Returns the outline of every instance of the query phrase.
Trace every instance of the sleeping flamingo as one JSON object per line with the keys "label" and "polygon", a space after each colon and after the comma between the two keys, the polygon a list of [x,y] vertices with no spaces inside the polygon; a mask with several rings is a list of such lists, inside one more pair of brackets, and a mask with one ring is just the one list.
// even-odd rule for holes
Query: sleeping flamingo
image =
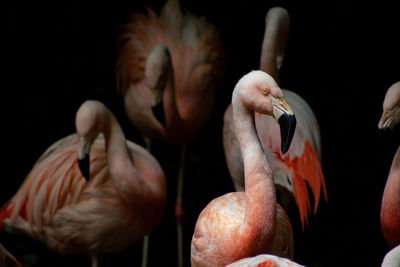
{"label": "sleeping flamingo", "polygon": [[125,25],[121,26],[122,32],[117,41],[118,53],[115,67],[118,92],[122,94],[126,113],[132,123],[141,133],[148,144],[155,139],[164,139],[171,145],[182,146],[180,165],[178,174],[176,208],[175,208],[178,236],[179,267],[182,265],[182,196],[183,180],[186,146],[204,126],[212,110],[215,91],[222,83],[222,71],[224,67],[224,55],[220,36],[215,27],[203,18],[198,18],[187,12],[183,13],[180,8],[179,0],[168,0],[158,17],[151,9],[147,9],[147,16],[142,14],[133,14]]}
{"label": "sleeping flamingo", "polygon": [[266,254],[262,254],[254,257],[245,258],[230,264],[225,267],[303,267],[303,266],[288,259],[279,257],[274,255]]}
{"label": "sleeping flamingo", "polygon": [[7,231],[21,232],[44,243],[51,249],[62,254],[86,254],[93,255],[93,263],[97,260],[96,256],[102,253],[118,251],[149,233],[156,227],[162,216],[166,205],[166,182],[162,168],[153,156],[143,148],[125,139],[124,133],[111,111],[99,101],[85,101],[76,113],[76,133],[61,139],[48,148],[36,163],[17,192],[8,203],[3,206],[0,213],[0,220]]}
{"label": "sleeping flamingo", "polygon": [[[280,135],[278,125],[272,117],[254,113],[257,132],[265,154],[270,162],[277,189],[280,194],[279,202],[286,206],[293,194],[298,207],[303,229],[308,220],[308,213],[310,209],[310,202],[308,194],[307,182],[311,188],[314,198],[314,213],[316,212],[319,202],[321,187],[327,201],[327,194],[320,159],[321,152],[319,128],[316,118],[308,104],[298,95],[288,90],[282,90],[284,97],[292,108],[297,120],[297,125],[291,148],[282,145],[284,141]],[[268,11],[265,19],[266,25],[260,61],[260,69],[271,75],[274,79],[278,81],[278,70],[282,63],[286,42],[288,37],[290,17],[286,10],[280,7],[275,7]],[[223,143],[227,165],[237,191],[244,191],[244,179],[243,162],[234,129],[235,125],[233,120],[232,107],[228,106],[224,116],[223,137]]]}
{"label": "sleeping flamingo", "polygon": [[268,253],[289,258],[293,258],[293,233],[291,223],[284,210],[277,202],[274,182],[270,166],[257,136],[253,113],[258,112],[272,117],[282,125],[283,148],[290,146],[296,122],[294,115],[284,98],[281,90],[271,76],[261,71],[253,71],[241,78],[235,86],[232,96],[233,117],[235,124],[235,132],[238,140],[244,163],[245,192],[228,193],[211,201],[200,214],[197,221],[192,239],[191,250],[191,258],[192,266],[224,266],[239,259],[264,253]]}
{"label": "sleeping flamingo", "polygon": [[[400,245],[400,146],[399,146],[394,156],[388,177],[386,183],[382,199],[380,218],[382,231],[385,239],[389,246],[393,248]],[[385,96],[383,104],[383,112],[378,125],[379,129],[388,128],[393,129],[396,125],[400,124],[400,82],[397,82],[389,88]]]}

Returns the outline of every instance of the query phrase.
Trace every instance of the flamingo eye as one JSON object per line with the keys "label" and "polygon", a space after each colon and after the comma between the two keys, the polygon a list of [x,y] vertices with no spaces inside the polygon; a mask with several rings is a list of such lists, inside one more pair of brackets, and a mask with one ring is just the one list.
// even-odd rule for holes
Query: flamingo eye
{"label": "flamingo eye", "polygon": [[271,93],[267,90],[269,89],[264,89],[264,95],[267,96]]}

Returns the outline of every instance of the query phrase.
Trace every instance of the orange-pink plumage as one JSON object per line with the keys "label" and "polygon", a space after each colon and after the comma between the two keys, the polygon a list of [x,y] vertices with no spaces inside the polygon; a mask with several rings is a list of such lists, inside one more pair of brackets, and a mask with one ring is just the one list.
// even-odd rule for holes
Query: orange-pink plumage
{"label": "orange-pink plumage", "polygon": [[[166,199],[166,184],[163,170],[154,157],[143,148],[125,139],[123,132],[111,111],[98,101],[85,101],[77,112],[76,120],[77,132],[59,140],[48,148],[35,164],[16,194],[1,208],[0,217],[5,230],[21,232],[41,241],[54,251],[64,254],[76,253],[96,255],[101,253],[118,251],[150,232],[156,227],[164,212]],[[78,159],[84,150],[90,154],[90,174],[87,181],[83,176],[78,165]]]}
{"label": "orange-pink plumage", "polygon": [[[393,159],[385,187],[382,199],[380,217],[382,231],[385,239],[389,246],[393,248],[400,245],[400,147],[398,147]],[[397,82],[390,87],[386,93],[383,105],[383,112],[378,125],[378,128],[386,128],[393,129],[396,125],[400,124],[400,82]]]}
{"label": "orange-pink plumage", "polygon": [[[146,137],[150,139],[163,139],[173,145],[184,145],[194,137],[204,125],[212,110],[215,91],[221,84],[224,64],[224,55],[220,35],[213,24],[208,23],[204,18],[199,18],[188,12],[182,12],[178,0],[168,0],[158,17],[151,9],[147,8],[147,15],[141,14],[133,14],[121,28],[121,33],[117,40],[118,52],[116,64],[116,74],[118,91],[124,98],[125,110],[133,125]],[[151,108],[161,103],[164,112],[165,122],[156,118]],[[160,46],[164,47],[162,53],[156,53]],[[152,62],[156,56],[157,62]]]}
{"label": "orange-pink plumage", "polygon": [[[143,136],[148,145],[153,139],[162,139],[175,146],[182,146],[177,187],[177,197],[175,211],[177,226],[179,254],[182,255],[182,247],[181,226],[183,213],[182,200],[184,165],[184,161],[186,154],[186,146],[199,132],[205,125],[213,108],[215,92],[222,85],[224,65],[224,54],[220,35],[215,26],[202,17],[197,17],[189,12],[182,12],[180,7],[179,0],[168,0],[162,9],[159,16],[151,9],[147,8],[147,15],[141,14],[133,14],[121,28],[121,33],[117,40],[118,53],[115,67],[118,92],[123,96],[125,111],[132,124]],[[180,256],[179,267],[183,264],[182,256]]]}
{"label": "orange-pink plumage", "polygon": [[275,187],[269,163],[263,151],[256,133],[253,111],[256,111],[273,117],[277,120],[284,120],[288,128],[282,129],[285,139],[284,146],[290,146],[295,120],[290,108],[283,97],[281,90],[271,76],[261,71],[253,71],[241,78],[235,87],[232,97],[233,118],[235,125],[235,130],[244,167],[245,191],[241,192],[228,193],[211,201],[200,214],[197,221],[192,239],[191,252],[191,258],[192,266],[224,266],[239,259],[265,253],[269,253],[289,258],[293,258],[293,233],[290,221],[282,207],[276,201]]}

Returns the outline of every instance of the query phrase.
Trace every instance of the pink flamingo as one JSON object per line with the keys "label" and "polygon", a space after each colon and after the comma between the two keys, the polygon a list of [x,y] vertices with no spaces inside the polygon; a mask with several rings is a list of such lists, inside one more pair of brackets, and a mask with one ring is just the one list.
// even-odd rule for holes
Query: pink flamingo
{"label": "pink flamingo", "polygon": [[198,18],[188,12],[182,13],[178,0],[168,0],[158,17],[151,9],[147,9],[147,16],[142,14],[133,14],[122,28],[122,32],[117,41],[119,49],[116,62],[116,70],[117,86],[119,93],[123,95],[125,110],[127,115],[132,123],[143,135],[149,148],[150,140],[159,139],[165,140],[172,145],[182,146],[177,186],[177,195],[175,213],[177,222],[179,266],[183,265],[182,252],[182,196],[184,168],[187,143],[195,137],[205,124],[212,110],[215,91],[222,83],[222,72],[224,65],[224,56],[220,36],[215,27],[203,18]]}
{"label": "pink flamingo", "polygon": [[225,267],[303,267],[303,266],[288,259],[268,254],[263,254],[253,257],[245,258],[230,264]]}
{"label": "pink flamingo", "polygon": [[257,136],[253,113],[258,112],[272,117],[281,123],[282,127],[283,147],[289,147],[293,136],[296,120],[280,89],[272,77],[261,71],[253,71],[241,78],[235,87],[232,96],[233,117],[235,124],[235,131],[243,158],[244,166],[245,191],[226,194],[211,201],[200,214],[197,221],[192,239],[191,250],[191,258],[192,266],[224,266],[239,259],[264,253],[268,253],[290,258],[293,258],[293,233],[290,221],[282,207],[277,203],[274,182],[270,166]]}
{"label": "pink flamingo", "polygon": [[[125,139],[124,134],[116,119],[109,109],[99,101],[85,101],[76,114],[76,133],[61,139],[48,148],[36,163],[17,192],[8,203],[3,206],[0,213],[0,220],[6,230],[21,232],[46,244],[50,249],[62,254],[93,254],[93,262],[96,266],[97,254],[118,251],[149,233],[156,227],[162,216],[166,205],[166,183],[163,171],[156,159],[143,148]],[[89,167],[89,153],[91,158]]]}
{"label": "pink flamingo", "polygon": [[[321,153],[319,127],[315,116],[308,104],[298,95],[288,90],[282,90],[284,96],[296,116],[297,124],[291,147],[283,145],[284,139],[280,136],[278,124],[272,117],[259,114],[255,114],[256,127],[258,135],[264,151],[270,163],[278,192],[281,193],[279,200],[286,207],[293,194],[298,207],[303,229],[308,220],[308,213],[311,209],[308,193],[307,182],[311,188],[314,198],[314,214],[318,209],[321,187],[327,201],[327,194],[320,159]],[[274,7],[268,11],[265,19],[266,25],[260,60],[260,69],[271,75],[274,79],[278,80],[278,70],[281,66],[289,30],[290,20],[289,14],[284,8]],[[236,190],[244,191],[244,177],[243,164],[238,143],[235,134],[232,107],[228,106],[224,116],[223,137],[223,144],[228,167]]]}
{"label": "pink flamingo", "polygon": [[[400,247],[399,249],[400,241],[400,146],[399,146],[394,156],[385,187],[382,199],[380,217],[382,231],[385,239],[389,246],[394,249],[387,256],[386,263],[390,262],[389,258],[397,258],[397,265],[400,261]],[[388,128],[393,129],[396,125],[400,124],[400,82],[397,82],[389,88],[385,96],[383,104],[383,112],[378,125],[379,129]],[[388,267],[392,265],[384,265]]]}
{"label": "pink flamingo", "polygon": [[7,267],[22,267],[21,263],[19,263],[17,259],[9,252],[6,250],[2,244],[0,244],[0,266]]}

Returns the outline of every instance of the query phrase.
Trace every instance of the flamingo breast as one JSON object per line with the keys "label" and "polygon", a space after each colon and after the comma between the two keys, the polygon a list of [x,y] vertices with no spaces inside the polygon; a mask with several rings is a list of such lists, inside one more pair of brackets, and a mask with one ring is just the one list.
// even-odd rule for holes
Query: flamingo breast
{"label": "flamingo breast", "polygon": [[[259,252],[260,248],[253,248],[247,244],[240,244],[238,233],[238,229],[245,219],[247,203],[246,202],[246,194],[243,192],[235,192],[226,194],[211,201],[207,207],[200,214],[195,227],[196,230],[193,236],[191,248],[192,260],[192,266],[223,266],[229,263],[244,257],[253,256]],[[277,226],[272,243],[267,245],[269,251],[261,251],[264,253],[270,252],[277,255],[290,258],[293,258],[293,233],[291,223],[284,210],[280,205],[277,205]]]}

